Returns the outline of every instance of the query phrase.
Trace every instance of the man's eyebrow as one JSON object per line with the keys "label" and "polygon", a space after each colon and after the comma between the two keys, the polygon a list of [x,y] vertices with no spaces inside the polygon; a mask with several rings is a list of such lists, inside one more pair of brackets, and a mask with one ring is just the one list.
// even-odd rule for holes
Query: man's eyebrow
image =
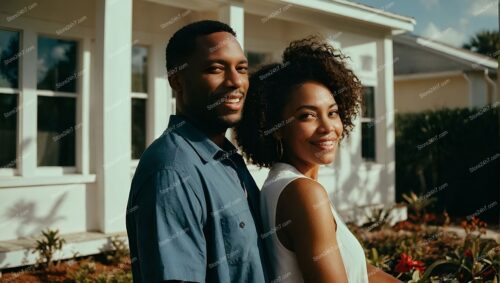
{"label": "man's eyebrow", "polygon": [[[224,65],[228,63],[228,61],[220,59],[207,59],[204,63],[208,65],[216,63],[222,64]],[[248,64],[248,60],[246,59],[240,59],[237,64]]]}

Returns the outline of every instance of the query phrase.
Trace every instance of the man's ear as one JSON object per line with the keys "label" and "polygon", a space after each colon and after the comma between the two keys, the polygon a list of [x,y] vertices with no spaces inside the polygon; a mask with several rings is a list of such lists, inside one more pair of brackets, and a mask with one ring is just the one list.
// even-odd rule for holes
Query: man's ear
{"label": "man's ear", "polygon": [[177,73],[176,73],[169,76],[168,75],[168,80],[171,87],[176,93],[177,94],[181,94],[182,92],[182,86],[180,80],[181,79],[179,74]]}

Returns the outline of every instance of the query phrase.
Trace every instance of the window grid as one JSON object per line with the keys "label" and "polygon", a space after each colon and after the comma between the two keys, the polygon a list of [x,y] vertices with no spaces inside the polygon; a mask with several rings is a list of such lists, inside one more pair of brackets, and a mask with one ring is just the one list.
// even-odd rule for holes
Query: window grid
{"label": "window grid", "polygon": [[132,167],[137,166],[139,159],[146,147],[146,141],[148,129],[147,116],[148,109],[147,104],[149,89],[149,71],[150,57],[149,59],[150,49],[148,46],[140,45],[134,45],[132,48],[132,75],[131,83],[132,83],[130,96],[132,100],[131,105],[132,109],[131,110],[132,117],[131,131],[132,153],[131,151]]}
{"label": "window grid", "polygon": [[[4,33],[2,36],[2,43],[5,43],[2,49],[1,58],[3,67],[13,64],[15,74],[13,78],[11,77],[15,82],[14,85],[4,85],[0,86],[0,95],[4,95],[5,98],[11,95],[15,96],[15,107],[11,106],[0,114],[1,115],[0,119],[5,119],[2,123],[9,124],[8,118],[10,117],[15,120],[13,144],[14,142],[14,155],[9,157],[8,151],[1,154],[7,156],[7,160],[2,160],[2,164],[0,164],[0,176],[14,176],[18,170],[19,162],[19,150],[18,146],[19,136],[18,124],[19,118],[18,112],[19,108],[20,88],[20,62],[22,55],[22,46],[21,41],[22,35],[21,31],[15,29],[0,27],[0,32]],[[2,70],[0,78],[3,81],[2,84],[9,84],[9,75],[13,75],[8,68]],[[0,143],[2,146],[1,150],[10,150],[4,147],[10,143],[4,136],[4,140]],[[11,47],[12,41],[10,40],[17,40],[17,44],[12,51],[4,46]],[[10,37],[8,42],[4,42],[3,40],[8,39],[4,36]],[[3,126],[0,131],[4,131]],[[11,32],[10,36],[6,35]]]}
{"label": "window grid", "polygon": [[[36,119],[37,129],[37,147],[36,170],[39,175],[47,175],[71,173],[77,173],[77,145],[79,136],[77,133],[81,124],[78,120],[77,114],[78,108],[78,96],[81,95],[80,76],[79,68],[80,42],[75,40],[56,37],[49,35],[37,34],[38,49],[38,61],[45,61],[46,58],[40,59],[45,50],[43,48],[50,50],[51,57],[55,57],[54,62],[48,62],[55,65],[52,70],[47,71],[44,77],[40,78],[40,63],[37,64],[37,115]],[[57,114],[52,113],[42,112],[41,106],[51,106],[51,104],[62,103],[75,108],[70,111],[69,116],[75,122],[70,125],[64,125],[64,129],[57,129],[57,131],[44,131],[39,127],[46,128],[51,123],[43,124],[42,115],[48,115],[44,118],[53,118]],[[73,53],[65,53],[64,47],[70,50],[74,45]],[[59,76],[59,71],[67,72],[61,79]],[[69,61],[69,67],[64,65],[58,65],[65,61]],[[53,142],[59,142],[58,147],[53,147]],[[58,61],[55,53],[59,57],[65,57]],[[68,109],[63,109],[61,115]],[[73,156],[63,156],[70,153]],[[50,47],[49,42],[54,45]],[[60,120],[62,124],[65,120]],[[53,140],[47,139],[49,136]],[[49,74],[53,71],[54,75]],[[62,87],[65,91],[61,92]],[[70,66],[73,62],[74,66]],[[73,89],[75,91],[67,91]]]}
{"label": "window grid", "polygon": [[375,92],[373,86],[364,86],[363,89],[363,103],[362,107],[361,128],[361,151],[362,159],[366,162],[376,162],[376,137],[375,108]]}

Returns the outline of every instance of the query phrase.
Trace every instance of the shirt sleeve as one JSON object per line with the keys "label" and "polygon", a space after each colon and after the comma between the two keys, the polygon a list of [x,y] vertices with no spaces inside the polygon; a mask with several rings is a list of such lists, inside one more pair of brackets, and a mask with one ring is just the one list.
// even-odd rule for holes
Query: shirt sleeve
{"label": "shirt sleeve", "polygon": [[205,282],[206,272],[206,243],[203,231],[204,215],[202,202],[194,190],[192,177],[177,170],[165,169],[156,173],[151,188],[141,188],[155,192],[155,203],[144,204],[154,206],[153,219],[140,219],[153,225],[144,229],[154,229],[155,242],[142,244],[149,245],[154,245],[155,255],[151,258],[155,259],[147,269],[153,266],[161,271],[157,274],[160,280],[177,280],[193,282]]}

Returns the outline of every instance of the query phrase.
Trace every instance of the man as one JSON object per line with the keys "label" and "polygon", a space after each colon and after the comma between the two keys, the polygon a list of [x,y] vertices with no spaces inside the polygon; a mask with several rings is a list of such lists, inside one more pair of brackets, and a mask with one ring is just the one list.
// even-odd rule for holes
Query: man
{"label": "man", "polygon": [[127,209],[127,229],[130,246],[134,282],[267,282],[261,232],[259,205],[259,191],[243,160],[234,147],[225,137],[225,131],[239,122],[248,86],[248,61],[235,38],[236,34],[228,25],[215,21],[201,21],[187,25],[175,33],[167,45],[166,53],[169,82],[176,94],[176,115],[172,115],[167,130],[143,153],[133,179]]}

